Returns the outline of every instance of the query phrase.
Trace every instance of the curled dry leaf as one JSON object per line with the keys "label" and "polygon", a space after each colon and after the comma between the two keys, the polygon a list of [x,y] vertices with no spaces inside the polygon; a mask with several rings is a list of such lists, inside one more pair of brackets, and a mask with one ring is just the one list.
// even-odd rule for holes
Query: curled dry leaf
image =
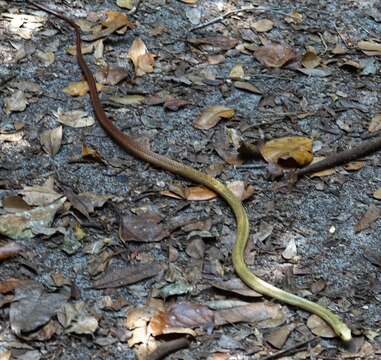
{"label": "curled dry leaf", "polygon": [[371,56],[381,56],[381,43],[379,43],[372,41],[359,41],[357,45],[359,49],[363,51],[366,55]]}
{"label": "curled dry leaf", "polygon": [[302,59],[302,63],[304,67],[310,69],[315,68],[320,65],[321,59],[317,54],[315,49],[311,47],[310,46],[304,55],[303,55]]}
{"label": "curled dry leaf", "polygon": [[[64,93],[68,94],[68,95],[76,97],[77,96],[82,96],[86,95],[89,90],[88,82],[84,81],[80,81],[78,82],[70,82],[68,86],[63,89]],[[97,83],[96,86],[98,91],[102,91],[103,85],[101,84]]]}
{"label": "curled dry leaf", "polygon": [[274,68],[279,68],[283,66],[292,60],[296,59],[296,53],[292,48],[278,44],[272,43],[256,49],[254,53],[255,58],[262,64],[267,67]]}
{"label": "curled dry leaf", "polygon": [[244,296],[253,297],[262,297],[262,294],[260,294],[250,288],[245,284],[238,278],[234,278],[226,281],[220,281],[212,283],[213,286],[219,289],[236,293]]}
{"label": "curled dry leaf", "polygon": [[269,163],[271,163],[286,167],[295,166],[301,167],[310,163],[313,159],[312,152],[312,141],[310,138],[298,136],[290,136],[292,137],[287,137],[271,140],[262,145],[259,146],[259,150],[264,159]]}
{"label": "curled dry leaf", "polygon": [[324,337],[327,338],[332,338],[337,337],[335,333],[329,325],[317,315],[313,314],[308,318],[307,323],[308,328],[310,329],[312,333],[318,336]]}
{"label": "curled dry leaf", "polygon": [[381,113],[378,113],[372,118],[368,128],[368,131],[371,133],[381,130]]}
{"label": "curled dry leaf", "polygon": [[83,159],[88,160],[89,160],[104,164],[105,162],[99,152],[95,149],[85,144],[83,144],[82,147],[82,155]]}
{"label": "curled dry leaf", "polygon": [[262,19],[253,23],[252,25],[257,32],[266,32],[270,31],[273,27],[274,23],[270,20],[266,19]]}
{"label": "curled dry leaf", "polygon": [[234,109],[222,106],[212,106],[203,111],[199,117],[193,122],[193,127],[200,129],[208,129],[212,128],[217,125],[221,118],[230,119],[236,114]]}
{"label": "curled dry leaf", "polygon": [[18,193],[22,195],[25,202],[30,205],[37,206],[41,206],[48,205],[62,196],[62,194],[55,192],[54,187],[54,178],[50,177],[42,186],[24,186],[23,190]]}
{"label": "curled dry leaf", "polygon": [[122,7],[120,8],[125,8],[129,10],[131,10],[134,6],[134,2],[136,1],[132,0],[117,0],[116,2],[117,6]]}
{"label": "curled dry leaf", "polygon": [[41,133],[40,138],[40,142],[44,150],[44,151],[53,156],[57,154],[61,146],[63,133],[63,129],[60,125],[59,127],[49,130],[47,130]]}
{"label": "curled dry leaf", "polygon": [[379,188],[373,193],[373,197],[376,199],[381,200],[381,187]]}
{"label": "curled dry leaf", "polygon": [[235,81],[237,82],[234,82],[234,87],[238,88],[239,89],[247,91],[253,93],[258,94],[262,94],[262,91],[261,91],[254,85],[248,82],[239,81]]}
{"label": "curled dry leaf", "polygon": [[231,70],[229,74],[229,78],[235,80],[239,80],[243,78],[245,76],[244,71],[244,70],[241,64],[236,64]]}
{"label": "curled dry leaf", "polygon": [[[336,169],[334,168],[330,168],[328,169],[313,173],[309,176],[312,178],[315,177],[322,177],[329,176],[333,175],[336,171]],[[312,164],[316,162],[318,162],[325,159],[326,158],[322,156],[318,156],[313,158]]]}
{"label": "curled dry leaf", "polygon": [[92,126],[95,122],[94,118],[90,116],[89,115],[88,117],[86,112],[80,110],[76,110],[64,113],[61,109],[58,109],[58,111],[53,113],[57,118],[58,121],[63,124],[71,127],[78,128],[90,126]]}
{"label": "curled dry leaf", "polygon": [[148,50],[145,45],[141,38],[136,38],[133,42],[128,52],[128,56],[132,61],[134,65],[136,76],[142,76],[148,73],[153,72],[154,64],[154,55],[148,52]]}

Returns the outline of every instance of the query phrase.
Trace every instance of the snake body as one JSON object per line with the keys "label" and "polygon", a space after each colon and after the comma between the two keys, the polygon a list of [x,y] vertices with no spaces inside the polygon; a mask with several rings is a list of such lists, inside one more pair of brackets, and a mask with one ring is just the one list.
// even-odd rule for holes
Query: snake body
{"label": "snake body", "polygon": [[351,331],[343,321],[339,317],[329,310],[320,305],[280,289],[268,283],[254,275],[249,269],[244,260],[244,253],[249,234],[249,223],[247,214],[240,200],[224,185],[214,178],[191,167],[144,148],[131,137],[125,134],[114,125],[113,121],[109,119],[104,110],[97,92],[95,79],[83,57],[81,49],[81,38],[79,26],[72,20],[61,14],[46,8],[29,0],[26,1],[32,5],[63,20],[74,29],[76,37],[76,54],[78,63],[87,82],[89,87],[90,96],[94,112],[97,119],[103,128],[110,137],[124,149],[134,156],[155,166],[188,179],[196,183],[204,185],[218,194],[227,202],[234,214],[236,219],[236,238],[232,253],[232,261],[235,271],[243,282],[256,291],[264,295],[308,311],[317,315],[326,321],[343,341],[349,341],[351,338]]}

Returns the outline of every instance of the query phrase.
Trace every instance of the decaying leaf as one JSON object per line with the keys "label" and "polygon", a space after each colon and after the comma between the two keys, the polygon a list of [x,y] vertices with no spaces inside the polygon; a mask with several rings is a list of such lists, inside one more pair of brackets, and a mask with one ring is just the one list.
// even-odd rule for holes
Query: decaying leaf
{"label": "decaying leaf", "polygon": [[381,130],[381,113],[377,113],[371,120],[368,129],[369,132],[372,133]]}
{"label": "decaying leaf", "polygon": [[105,162],[100,154],[96,149],[89,146],[85,144],[83,144],[82,147],[82,155],[83,159],[88,160],[94,161],[99,163],[104,164]]}
{"label": "decaying leaf", "polygon": [[255,58],[262,64],[267,67],[274,68],[279,68],[283,66],[296,58],[296,53],[292,48],[278,44],[272,43],[256,49],[254,53]]}
{"label": "decaying leaf", "polygon": [[378,189],[374,191],[373,196],[375,199],[381,200],[381,187],[379,188]]}
{"label": "decaying leaf", "polygon": [[15,256],[17,256],[23,249],[19,244],[12,242],[10,242],[5,245],[0,246],[0,261],[2,261],[8,258]]}
{"label": "decaying leaf", "polygon": [[97,81],[98,82],[104,85],[116,85],[123,80],[128,77],[129,74],[127,69],[123,67],[112,65],[107,65],[109,66],[104,66],[100,68],[100,70],[96,72],[95,77]]}
{"label": "decaying leaf", "polygon": [[230,119],[236,114],[234,109],[222,106],[212,106],[203,111],[199,117],[193,122],[193,127],[200,129],[208,129],[212,128],[217,125],[221,118]]}
{"label": "decaying leaf", "polygon": [[91,116],[87,116],[86,112],[80,110],[76,110],[64,113],[61,109],[58,109],[58,111],[53,113],[57,118],[58,121],[63,124],[71,127],[78,128],[92,126],[95,122],[94,118]]}
{"label": "decaying leaf", "polygon": [[24,211],[3,215],[0,216],[0,233],[12,239],[16,240],[29,239],[38,234],[52,235],[56,230],[50,227],[56,213],[62,206],[66,199],[64,196],[49,205],[45,206],[41,206],[28,211]]}
{"label": "decaying leaf", "polygon": [[14,290],[19,287],[24,286],[29,280],[20,279],[11,277],[12,278],[5,279],[7,280],[0,281],[0,294],[6,294]]}
{"label": "decaying leaf", "polygon": [[381,43],[379,43],[372,41],[359,41],[357,45],[359,49],[361,49],[366,55],[371,56],[381,56]]}
{"label": "decaying leaf", "polygon": [[24,211],[32,209],[32,208],[24,199],[19,196],[10,195],[3,198],[2,201],[3,208],[8,212],[15,212]]}
{"label": "decaying leaf", "polygon": [[229,78],[234,80],[238,80],[242,79],[245,75],[244,70],[241,64],[237,64],[230,70],[229,77]]}
{"label": "decaying leaf", "polygon": [[285,325],[273,331],[268,335],[266,337],[266,341],[276,348],[281,349],[285,343],[287,339],[294,327],[290,325]]}
{"label": "decaying leaf", "polygon": [[246,185],[245,181],[238,180],[236,181],[232,181],[227,183],[226,185],[229,190],[240,200],[242,201],[246,200],[251,197],[254,193],[255,192],[255,188],[251,185]]}
{"label": "decaying leaf", "polygon": [[141,104],[145,99],[145,97],[141,95],[127,95],[125,96],[112,96],[108,98],[108,100],[116,104],[126,105],[130,105]]}
{"label": "decaying leaf", "polygon": [[19,335],[24,332],[30,332],[45,324],[56,314],[59,309],[70,297],[70,292],[65,289],[57,293],[52,293],[46,292],[44,288],[39,284],[34,282],[27,282],[24,286],[16,288],[14,302],[12,302],[10,309],[10,322],[12,331],[16,334]]}
{"label": "decaying leaf", "polygon": [[60,148],[62,142],[63,130],[62,126],[49,130],[47,130],[41,133],[40,138],[40,142],[44,150],[49,154],[53,156],[57,154]]}
{"label": "decaying leaf", "polygon": [[158,263],[147,263],[145,264],[139,264],[127,266],[126,267],[114,270],[111,270],[104,274],[101,278],[94,282],[93,288],[97,289],[114,288],[120,287],[132,284],[145,279],[155,276],[164,268],[162,264]]}
{"label": "decaying leaf", "polygon": [[373,204],[371,204],[365,213],[361,218],[357,224],[355,226],[355,231],[356,233],[361,231],[367,228],[374,222],[378,220],[381,216],[381,209]]}
{"label": "decaying leaf", "polygon": [[10,114],[12,112],[21,112],[25,110],[28,103],[26,99],[25,94],[22,90],[17,90],[9,97],[5,97],[4,100],[5,108],[4,110],[6,114]]}
{"label": "decaying leaf", "polygon": [[233,292],[244,296],[253,297],[262,297],[262,294],[260,294],[250,288],[245,284],[238,278],[234,278],[226,281],[223,281],[213,282],[212,285],[217,288],[223,290]]}
{"label": "decaying leaf", "polygon": [[237,82],[234,82],[234,87],[243,90],[253,93],[258,94],[262,94],[262,91],[260,90],[254,85],[248,82],[239,81],[235,81]]}
{"label": "decaying leaf", "polygon": [[23,190],[19,191],[26,203],[30,205],[37,206],[41,206],[48,205],[62,196],[62,194],[55,192],[54,187],[54,177],[49,177],[43,185],[39,186],[38,185],[34,186],[24,186]]}
{"label": "decaying leaf", "polygon": [[131,10],[134,6],[134,0],[117,0],[116,2],[117,6]]}
{"label": "decaying leaf", "polygon": [[309,47],[306,52],[303,56],[302,59],[302,63],[304,67],[310,69],[315,68],[320,65],[321,59],[317,54],[315,49],[311,47]]}
{"label": "decaying leaf", "polygon": [[312,140],[309,138],[298,136],[290,136],[292,137],[287,137],[271,140],[260,146],[259,147],[260,152],[264,159],[269,163],[277,164],[281,166],[292,167],[298,166],[299,167],[309,164],[313,160],[312,151]]}
{"label": "decaying leaf", "polygon": [[120,239],[124,242],[134,241],[141,242],[155,242],[160,241],[169,235],[169,231],[165,229],[157,216],[153,214],[147,212],[139,215],[129,215],[123,216],[119,229],[119,233]]}
{"label": "decaying leaf", "polygon": [[308,318],[307,323],[308,328],[310,329],[312,333],[318,336],[324,337],[327,338],[333,338],[337,335],[335,333],[329,325],[317,315],[313,314]]}
{"label": "decaying leaf", "polygon": [[[335,174],[336,170],[335,168],[330,168],[328,169],[313,173],[310,176],[311,178],[316,177],[321,177],[330,176],[334,174]],[[319,156],[313,158],[312,164],[314,163],[325,159],[325,157]]]}
{"label": "decaying leaf", "polygon": [[[88,82],[84,81],[80,81],[78,82],[70,82],[68,86],[63,89],[63,91],[67,94],[75,97],[76,96],[82,96],[86,95],[89,90]],[[103,85],[101,84],[97,83],[96,86],[98,91],[102,91]]]}
{"label": "decaying leaf", "polygon": [[357,171],[364,167],[364,166],[366,162],[362,160],[357,160],[359,161],[352,161],[344,165],[343,168],[348,171]]}
{"label": "decaying leaf", "polygon": [[273,27],[274,23],[270,20],[266,19],[262,19],[253,23],[252,25],[257,32],[266,32],[270,31]]}
{"label": "decaying leaf", "polygon": [[148,50],[145,45],[141,38],[136,38],[133,42],[128,52],[128,56],[132,61],[134,65],[136,76],[142,76],[148,73],[153,72],[154,66],[154,55],[148,52]]}

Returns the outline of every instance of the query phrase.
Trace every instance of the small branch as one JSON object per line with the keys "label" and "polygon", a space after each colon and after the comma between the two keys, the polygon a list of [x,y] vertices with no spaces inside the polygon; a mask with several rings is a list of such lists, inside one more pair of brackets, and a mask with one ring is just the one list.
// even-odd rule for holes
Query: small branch
{"label": "small branch", "polygon": [[298,351],[300,351],[302,347],[303,347],[312,342],[316,340],[316,338],[314,338],[301,342],[297,343],[293,346],[287,348],[283,350],[281,350],[273,354],[267,356],[261,359],[262,360],[271,360],[276,359],[286,354],[289,355],[291,355]]}
{"label": "small branch", "polygon": [[228,17],[241,12],[261,11],[265,10],[261,7],[256,6],[252,6],[250,7],[245,7],[238,9],[228,11],[220,16],[214,18],[207,22],[198,25],[194,27],[189,30],[190,32],[201,29],[221,21]]}
{"label": "small branch", "polygon": [[161,343],[158,347],[158,348],[148,355],[147,360],[157,360],[162,359],[167,355],[168,355],[181,349],[189,347],[190,343],[190,340],[186,337],[183,337],[169,341]]}

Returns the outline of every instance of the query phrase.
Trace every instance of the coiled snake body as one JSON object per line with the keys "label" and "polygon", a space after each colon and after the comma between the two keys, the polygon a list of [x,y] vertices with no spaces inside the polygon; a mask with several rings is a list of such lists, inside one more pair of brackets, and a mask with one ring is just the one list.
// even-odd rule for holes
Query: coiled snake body
{"label": "coiled snake body", "polygon": [[81,43],[80,28],[74,21],[59,13],[53,11],[31,1],[26,1],[32,5],[63,20],[74,29],[76,37],[76,51],[78,63],[88,84],[92,104],[96,118],[107,133],[113,140],[132,155],[157,167],[161,168],[205,186],[219,194],[228,204],[231,208],[235,216],[237,225],[236,238],[232,254],[232,260],[234,268],[236,272],[243,282],[256,291],[262,294],[313,313],[325,320],[342,340],[347,341],[351,340],[351,331],[341,319],[329,310],[315,303],[280,289],[260,279],[251,272],[245,263],[244,258],[244,253],[248,238],[249,232],[249,224],[246,212],[241,202],[227,187],[217,180],[191,167],[158,154],[144,148],[133,139],[119,130],[107,116],[103,108],[97,93],[96,84],[94,77],[83,57],[81,50]]}

